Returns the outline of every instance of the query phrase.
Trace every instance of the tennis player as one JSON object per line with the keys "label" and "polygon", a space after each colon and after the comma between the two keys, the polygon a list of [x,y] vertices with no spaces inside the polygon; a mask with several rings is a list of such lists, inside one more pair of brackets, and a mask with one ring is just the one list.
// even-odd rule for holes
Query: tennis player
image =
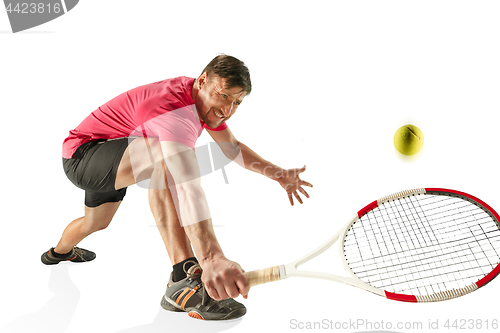
{"label": "tennis player", "polygon": [[66,227],[58,244],[41,255],[42,262],[48,265],[57,264],[62,261],[85,262],[95,259],[95,253],[75,246],[85,237],[108,226],[125,196],[127,187],[149,178],[149,204],[173,267],[166,291],[160,304],[165,310],[187,312],[191,317],[208,320],[222,320],[238,318],[246,313],[244,305],[234,300],[240,293],[245,299],[249,291],[248,283],[239,264],[226,258],[215,236],[205,194],[200,185],[200,172],[194,149],[196,141],[205,128],[227,157],[249,170],[260,173],[277,182],[285,189],[291,205],[296,201],[303,203],[300,194],[308,198],[308,194],[301,186],[313,186],[299,177],[306,167],[285,170],[267,161],[235,138],[226,123],[235,113],[252,88],[248,69],[242,61],[227,55],[219,55],[209,63],[198,78],[178,77],[141,86],[121,94],[95,110],[63,141],[63,166],[67,176],[73,184],[85,191],[85,216],[75,219]]}

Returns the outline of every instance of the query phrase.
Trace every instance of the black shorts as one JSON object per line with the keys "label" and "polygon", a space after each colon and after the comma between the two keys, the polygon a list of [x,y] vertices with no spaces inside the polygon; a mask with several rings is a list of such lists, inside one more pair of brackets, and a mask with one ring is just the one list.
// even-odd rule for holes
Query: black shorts
{"label": "black shorts", "polygon": [[85,205],[89,207],[96,207],[104,203],[111,202],[117,202],[123,200],[127,187],[115,190],[115,183],[118,167],[122,157],[131,140],[128,137],[119,139],[90,141],[78,147],[71,159],[63,158],[63,167],[67,176],[72,183],[85,191]]}

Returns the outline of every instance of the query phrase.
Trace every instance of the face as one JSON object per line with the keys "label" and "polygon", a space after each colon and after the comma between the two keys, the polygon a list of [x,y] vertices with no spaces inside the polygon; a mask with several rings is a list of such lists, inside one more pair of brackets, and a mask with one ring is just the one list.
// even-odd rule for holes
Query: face
{"label": "face", "polygon": [[194,100],[200,119],[206,123],[210,128],[216,128],[231,117],[236,111],[238,107],[242,102],[246,94],[240,87],[227,88],[226,80],[217,76],[212,77],[210,81],[207,81],[206,72],[199,77],[195,83],[195,86],[198,90],[198,92],[194,99]]}

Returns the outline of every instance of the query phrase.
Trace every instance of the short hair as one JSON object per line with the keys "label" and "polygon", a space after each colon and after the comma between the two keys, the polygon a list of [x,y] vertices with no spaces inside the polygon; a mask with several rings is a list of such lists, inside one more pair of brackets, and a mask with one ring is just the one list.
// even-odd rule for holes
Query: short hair
{"label": "short hair", "polygon": [[207,72],[207,81],[210,81],[213,75],[218,76],[227,80],[226,82],[229,88],[236,87],[240,87],[249,95],[252,89],[249,70],[243,62],[232,56],[222,54],[215,57],[205,68],[202,73]]}

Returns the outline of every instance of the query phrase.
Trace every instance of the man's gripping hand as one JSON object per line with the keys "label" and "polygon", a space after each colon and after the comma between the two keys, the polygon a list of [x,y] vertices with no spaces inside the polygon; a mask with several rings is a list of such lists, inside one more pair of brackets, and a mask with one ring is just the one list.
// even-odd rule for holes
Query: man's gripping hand
{"label": "man's gripping hand", "polygon": [[203,271],[202,276],[202,281],[209,296],[215,300],[218,301],[229,298],[237,298],[240,294],[246,299],[250,288],[246,277],[243,275],[244,271],[239,264],[224,257],[217,257],[219,258],[208,259],[200,262]]}

